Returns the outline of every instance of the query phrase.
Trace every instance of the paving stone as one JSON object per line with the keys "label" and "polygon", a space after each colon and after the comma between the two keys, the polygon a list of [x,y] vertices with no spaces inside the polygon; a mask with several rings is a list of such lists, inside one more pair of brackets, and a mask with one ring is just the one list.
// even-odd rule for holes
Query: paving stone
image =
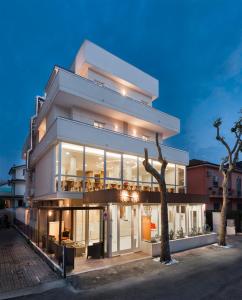
{"label": "paving stone", "polygon": [[57,279],[58,277],[56,273],[52,271],[48,265],[32,250],[21,235],[14,229],[10,228],[11,229],[1,229],[0,232],[0,293],[23,288],[29,287],[36,286],[42,283]]}

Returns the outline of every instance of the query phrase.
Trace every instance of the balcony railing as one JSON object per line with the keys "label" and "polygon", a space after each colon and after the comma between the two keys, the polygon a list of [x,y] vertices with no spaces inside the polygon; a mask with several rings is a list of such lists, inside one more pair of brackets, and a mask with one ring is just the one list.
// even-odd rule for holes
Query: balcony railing
{"label": "balcony railing", "polygon": [[[112,130],[107,128],[103,128],[97,127],[91,124],[80,121],[75,120],[68,118],[63,117],[59,117],[56,119],[64,120],[79,124],[89,127],[94,128],[101,131],[108,132],[113,134],[122,136],[130,138],[136,140],[142,141],[146,143],[155,144],[157,143],[153,140],[149,140],[151,139],[146,140],[141,137],[131,135],[123,132]],[[180,152],[186,152],[186,151],[169,146],[162,144],[160,144],[164,147],[168,149],[172,149],[177,151]]]}

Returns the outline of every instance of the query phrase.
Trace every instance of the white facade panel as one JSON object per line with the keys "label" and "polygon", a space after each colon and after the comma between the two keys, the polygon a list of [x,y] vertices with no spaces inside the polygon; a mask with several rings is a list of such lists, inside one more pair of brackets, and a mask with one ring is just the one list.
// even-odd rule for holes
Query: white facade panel
{"label": "white facade panel", "polygon": [[[141,102],[122,95],[110,89],[98,85],[89,80],[76,75],[62,69],[58,69],[57,75],[53,78],[53,82],[49,84],[46,91],[47,95],[46,102],[43,107],[43,113],[46,106],[50,106],[49,102],[53,100],[54,104],[66,107],[74,106],[87,109],[93,111],[97,111],[101,114],[111,116],[115,119],[127,122],[133,125],[138,126],[162,133],[164,138],[177,134],[180,130],[180,122],[177,118],[162,112],[147,105]],[[54,100],[51,96],[55,95]],[[56,91],[52,91],[53,88]]]}
{"label": "white facade panel", "polygon": [[[59,118],[57,121],[57,139],[60,140],[72,143],[93,146],[109,150],[132,154],[140,156],[144,156],[144,148],[147,148],[149,152],[150,158],[157,159],[157,151],[156,146],[154,142],[148,142],[132,137],[122,134],[116,133],[106,130],[100,129],[77,122],[63,119]],[[164,145],[161,145],[163,154],[166,159],[171,162],[184,165],[188,165],[189,161],[189,156],[187,152],[168,147]]]}
{"label": "white facade panel", "polygon": [[53,147],[47,151],[44,156],[41,157],[36,164],[35,169],[35,188],[34,193],[35,197],[43,196],[44,195],[51,194],[54,192],[55,166],[55,147]]}
{"label": "white facade panel", "polygon": [[77,55],[73,64],[73,69],[76,74],[80,74],[85,64],[89,65],[101,72],[112,76],[131,84],[136,87],[143,91],[149,95],[154,99],[158,97],[159,93],[159,81],[151,76],[119,58],[98,46],[88,41],[85,41],[77,54]]}

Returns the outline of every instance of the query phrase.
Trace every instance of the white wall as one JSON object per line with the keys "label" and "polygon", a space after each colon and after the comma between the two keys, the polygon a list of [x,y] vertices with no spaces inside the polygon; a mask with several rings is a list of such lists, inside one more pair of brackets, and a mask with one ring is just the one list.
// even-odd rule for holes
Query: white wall
{"label": "white wall", "polygon": [[56,119],[58,117],[63,117],[70,118],[70,109],[56,105],[53,105],[50,110],[47,116],[46,120],[47,122],[46,127],[47,131],[48,129]]}
{"label": "white wall", "polygon": [[50,148],[45,154],[37,163],[35,167],[35,181],[34,185],[35,185],[34,189],[34,193],[35,197],[36,197],[47,194],[52,194],[54,191],[54,182],[55,176],[54,178],[55,172],[55,147]]}
{"label": "white wall", "polygon": [[159,84],[158,80],[128,63],[119,58],[100,47],[91,42],[86,40],[82,45],[77,54],[72,68],[76,74],[80,74],[85,64],[91,65],[93,69],[94,68],[104,73],[109,74],[127,82],[133,85],[142,90],[153,98],[157,98],[159,94]]}
{"label": "white wall", "polygon": [[22,196],[24,196],[25,192],[25,183],[20,182],[22,183],[20,183],[16,182],[15,185],[15,195]]}
{"label": "white wall", "polygon": [[146,96],[143,94],[127,86],[100,74],[89,68],[88,71],[88,79],[90,79],[94,81],[96,80],[103,83],[105,87],[107,87],[116,91],[120,93],[121,92],[122,94],[123,90],[125,90],[126,96],[131,97],[129,98],[135,99],[139,101],[142,101],[150,105],[151,105],[152,100],[151,97]]}
{"label": "white wall", "polygon": [[16,179],[25,179],[25,177],[23,173],[23,169],[24,171],[26,167],[24,166],[20,166],[22,167],[16,167],[15,171],[16,170],[15,180]]}
{"label": "white wall", "polygon": [[115,125],[117,125],[120,132],[123,132],[123,122],[114,119],[110,117],[105,116],[101,114],[96,113],[83,109],[76,107],[72,107],[71,111],[72,119],[78,121],[79,121],[92,125],[94,124],[94,121],[105,123],[105,128],[112,130],[115,130]]}

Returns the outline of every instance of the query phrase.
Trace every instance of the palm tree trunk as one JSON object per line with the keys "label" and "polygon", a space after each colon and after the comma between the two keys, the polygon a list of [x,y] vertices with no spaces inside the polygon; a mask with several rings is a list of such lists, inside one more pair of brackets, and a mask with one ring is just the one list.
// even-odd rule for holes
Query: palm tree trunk
{"label": "palm tree trunk", "polygon": [[228,175],[226,174],[224,174],[223,185],[223,202],[221,210],[221,223],[219,235],[219,245],[222,246],[226,246],[226,220],[227,212],[228,194]]}
{"label": "palm tree trunk", "polygon": [[171,261],[170,249],[169,240],[168,221],[168,211],[167,206],[166,187],[164,186],[160,186],[160,190],[161,190],[160,194],[161,212],[161,249],[160,262],[167,262]]}

